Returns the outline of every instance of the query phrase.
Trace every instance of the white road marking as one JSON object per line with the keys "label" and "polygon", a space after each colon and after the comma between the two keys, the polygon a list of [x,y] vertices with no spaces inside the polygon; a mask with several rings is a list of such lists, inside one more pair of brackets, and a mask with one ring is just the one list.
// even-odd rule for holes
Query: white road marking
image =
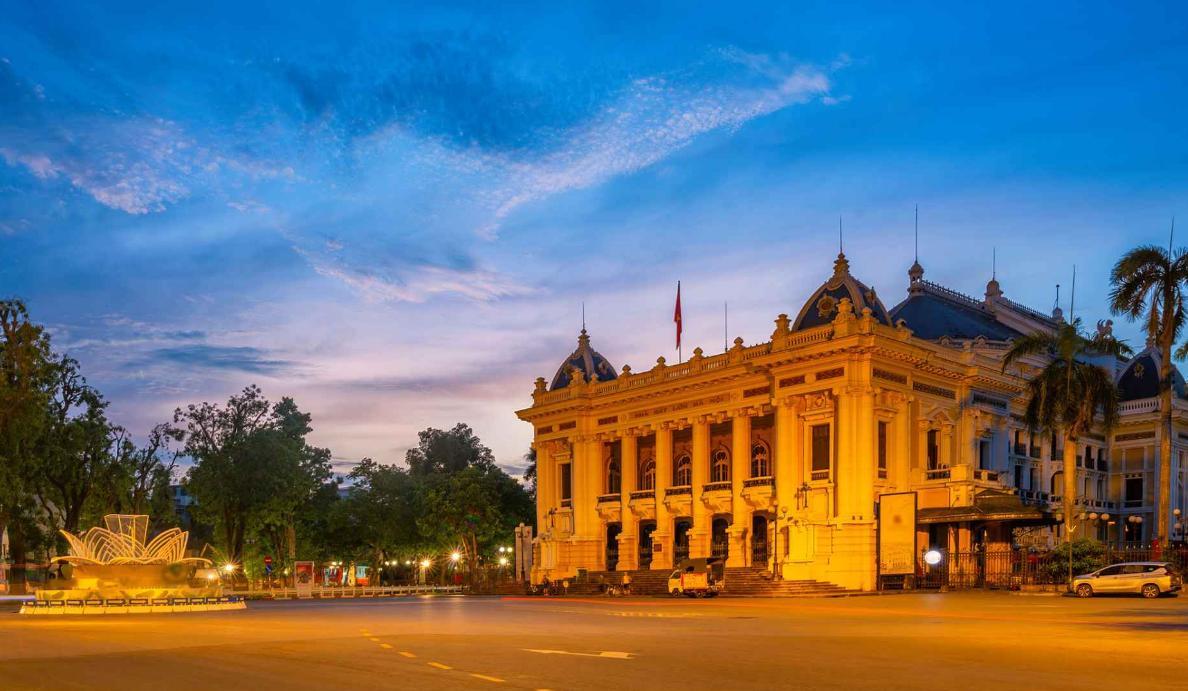
{"label": "white road marking", "polygon": [[435,662],[429,662],[428,665],[442,670],[451,670],[452,668],[450,666]]}
{"label": "white road marking", "polygon": [[532,652],[540,654],[551,654],[592,657],[614,659],[632,659],[633,655],[631,653],[615,651],[601,651],[597,653],[587,653],[558,650],[540,649],[522,649],[528,652]]}
{"label": "white road marking", "polygon": [[470,673],[470,676],[480,679],[496,683],[502,683],[506,680],[500,678],[476,673]]}

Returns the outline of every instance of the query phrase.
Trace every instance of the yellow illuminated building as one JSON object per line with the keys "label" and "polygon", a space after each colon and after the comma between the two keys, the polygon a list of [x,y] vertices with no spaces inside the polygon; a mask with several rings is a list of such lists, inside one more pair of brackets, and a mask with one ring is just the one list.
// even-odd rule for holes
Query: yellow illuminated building
{"label": "yellow illuminated building", "polygon": [[[1002,356],[1018,334],[1053,328],[1063,316],[1042,314],[1006,299],[993,278],[980,301],[925,280],[919,262],[911,266],[907,298],[888,311],[875,291],[852,276],[845,255],[838,254],[832,275],[812,294],[794,318],[779,314],[769,341],[748,346],[738,338],[726,353],[709,356],[697,348],[686,362],[668,365],[662,357],[648,371],[616,370],[592,346],[586,331],[551,382],[537,378],[532,405],[516,414],[533,425],[539,484],[533,578],[566,578],[585,571],[667,570],[683,557],[725,557],[727,566],[770,569],[783,579],[827,581],[855,591],[877,587],[877,504],[882,494],[915,492],[918,548],[1006,550],[1025,539],[1050,541],[1061,465],[1049,441],[1030,434],[1022,423],[1024,377],[1042,362],[1032,361],[1003,372]],[[1158,360],[1148,349],[1129,363],[1102,363],[1116,372],[1125,398],[1120,437],[1125,469],[1144,477],[1141,502],[1119,466],[1111,470],[1107,440],[1102,434],[1083,439],[1085,494],[1078,499],[1087,510],[1114,512],[1113,519],[1088,528],[1109,539],[1142,539],[1143,524],[1130,517],[1144,514],[1150,524],[1159,433],[1150,386],[1124,387],[1138,362],[1148,363],[1142,377],[1154,378]],[[1173,487],[1173,507],[1183,507],[1183,469],[1176,463],[1179,495]],[[1177,400],[1177,425],[1183,425],[1183,400]]]}

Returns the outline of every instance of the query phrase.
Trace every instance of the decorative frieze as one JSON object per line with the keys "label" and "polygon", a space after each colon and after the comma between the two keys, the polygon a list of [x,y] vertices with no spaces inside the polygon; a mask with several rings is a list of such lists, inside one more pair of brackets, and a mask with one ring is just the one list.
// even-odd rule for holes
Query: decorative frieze
{"label": "decorative frieze", "polygon": [[881,379],[904,385],[907,385],[907,376],[902,374],[878,368],[873,368],[872,375],[875,378]]}
{"label": "decorative frieze", "polygon": [[814,375],[815,380],[818,381],[841,377],[844,375],[844,368],[839,367],[816,372]]}
{"label": "decorative frieze", "polygon": [[1008,408],[1008,402],[976,392],[972,394],[972,403],[976,405],[984,405],[1004,410]]}
{"label": "decorative frieze", "polygon": [[806,380],[805,375],[794,375],[796,376],[786,377],[779,380],[779,386],[782,387],[804,384]]}
{"label": "decorative frieze", "polygon": [[604,417],[598,419],[597,424],[600,426],[611,424],[618,422],[618,415]]}
{"label": "decorative frieze", "polygon": [[1147,431],[1142,431],[1115,435],[1114,440],[1116,443],[1121,442],[1131,441],[1154,438],[1156,433],[1152,430],[1145,430]]}
{"label": "decorative frieze", "polygon": [[630,414],[630,419],[635,419],[644,418],[706,405],[728,402],[730,399],[730,394],[721,394],[687,402],[676,403],[671,405],[642,410],[634,411]]}
{"label": "decorative frieze", "polygon": [[955,391],[941,387],[917,381],[913,383],[913,390],[924,393],[955,400],[957,396]]}
{"label": "decorative frieze", "polygon": [[576,428],[576,421],[570,421],[568,422],[560,423],[557,427],[558,431],[562,431]]}
{"label": "decorative frieze", "polygon": [[743,397],[745,398],[767,395],[771,392],[768,386],[764,386],[743,390]]}

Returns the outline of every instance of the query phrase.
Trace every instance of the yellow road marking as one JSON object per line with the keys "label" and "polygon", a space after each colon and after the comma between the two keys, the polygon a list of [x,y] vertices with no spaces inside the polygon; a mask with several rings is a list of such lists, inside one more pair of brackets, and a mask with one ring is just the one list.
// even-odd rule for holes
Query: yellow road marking
{"label": "yellow road marking", "polygon": [[453,668],[450,666],[435,662],[429,662],[428,665],[442,670],[449,670]]}
{"label": "yellow road marking", "polygon": [[407,651],[399,651],[399,654],[407,658],[415,658],[416,656],[415,654]]}
{"label": "yellow road marking", "polygon": [[369,641],[370,640],[373,642],[380,642],[380,639],[375,637],[369,637]]}
{"label": "yellow road marking", "polygon": [[380,647],[387,649],[391,649],[393,647],[391,644],[385,643],[380,643]]}
{"label": "yellow road marking", "polygon": [[480,679],[496,683],[503,683],[505,680],[496,677],[475,673],[471,673],[470,676]]}

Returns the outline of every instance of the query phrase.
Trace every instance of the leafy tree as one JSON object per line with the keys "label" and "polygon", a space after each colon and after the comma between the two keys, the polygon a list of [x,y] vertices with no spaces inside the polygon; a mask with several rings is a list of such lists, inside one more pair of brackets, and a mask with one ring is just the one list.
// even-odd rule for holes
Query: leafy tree
{"label": "leafy tree", "polygon": [[526,463],[528,464],[523,475],[523,479],[530,497],[535,501],[537,489],[537,454],[535,448],[530,447],[523,457]]}
{"label": "leafy tree", "polygon": [[[1172,436],[1173,348],[1184,326],[1184,287],[1188,279],[1188,250],[1181,249],[1176,252],[1147,244],[1131,250],[1118,260],[1111,273],[1111,311],[1132,320],[1145,319],[1148,337],[1158,345],[1160,354],[1160,373],[1159,390],[1162,433],[1159,454],[1160,481],[1156,515],[1156,533],[1161,545],[1167,545],[1170,510]],[[1188,343],[1175,352],[1176,359],[1183,360],[1188,353]]]}
{"label": "leafy tree", "polygon": [[11,555],[14,563],[12,579],[15,589],[23,589],[26,552],[39,541],[37,522],[32,518],[33,506],[32,494],[27,485],[29,475],[27,468],[33,457],[33,449],[46,421],[45,411],[49,401],[49,385],[52,375],[52,357],[49,340],[43,328],[30,320],[26,307],[20,300],[0,300],[0,532],[8,529]]}
{"label": "leafy tree", "polygon": [[1077,439],[1092,429],[1099,414],[1102,426],[1109,430],[1118,420],[1118,396],[1112,374],[1089,360],[1096,355],[1120,355],[1126,347],[1110,336],[1100,334],[1091,341],[1080,333],[1080,319],[1070,323],[1059,323],[1054,333],[1038,332],[1017,338],[1004,357],[1003,370],[1025,358],[1035,356],[1047,358],[1047,363],[1027,384],[1028,400],[1025,417],[1028,428],[1062,435],[1064,448],[1062,497],[1066,534],[1071,536],[1076,505],[1076,469]]}
{"label": "leafy tree", "polygon": [[1071,551],[1071,568],[1074,576],[1094,571],[1106,565],[1105,546],[1096,540],[1085,538],[1076,540],[1063,543],[1049,553],[1042,563],[1041,569],[1050,582],[1058,583],[1067,579],[1070,566],[1070,549]]}
{"label": "leafy tree", "polygon": [[144,444],[138,447],[124,428],[115,426],[112,431],[111,462],[96,502],[94,519],[103,513],[148,514],[155,528],[159,529],[176,524],[171,487],[174,469],[182,451],[180,444],[184,432],[168,423],[160,423],[150,431]]}
{"label": "leafy tree", "polygon": [[[285,398],[275,405],[266,400],[259,388],[253,385],[229,399],[225,406],[203,403],[175,411],[174,422],[184,426],[185,453],[196,461],[187,476],[187,484],[196,501],[197,515],[215,523],[221,538],[221,546],[232,561],[243,562],[245,539],[250,530],[274,530],[285,525],[288,537],[292,538],[296,510],[329,476],[329,451],[310,447],[304,440],[309,431],[310,416],[299,411],[291,399]],[[286,551],[293,552],[290,538]]]}
{"label": "leafy tree", "polygon": [[78,363],[69,357],[61,357],[54,362],[49,404],[45,412],[47,417],[37,444],[35,458],[27,465],[28,483],[33,489],[41,509],[55,528],[77,533],[82,514],[94,490],[106,480],[110,471],[113,427],[106,417],[107,403],[98,392],[89,386],[79,370]]}
{"label": "leafy tree", "polygon": [[469,426],[459,422],[455,427],[447,431],[430,428],[418,433],[419,442],[418,446],[407,451],[406,462],[412,475],[421,477],[433,474],[457,472],[473,466],[488,468],[495,467],[495,461],[491,450],[484,446]]}

